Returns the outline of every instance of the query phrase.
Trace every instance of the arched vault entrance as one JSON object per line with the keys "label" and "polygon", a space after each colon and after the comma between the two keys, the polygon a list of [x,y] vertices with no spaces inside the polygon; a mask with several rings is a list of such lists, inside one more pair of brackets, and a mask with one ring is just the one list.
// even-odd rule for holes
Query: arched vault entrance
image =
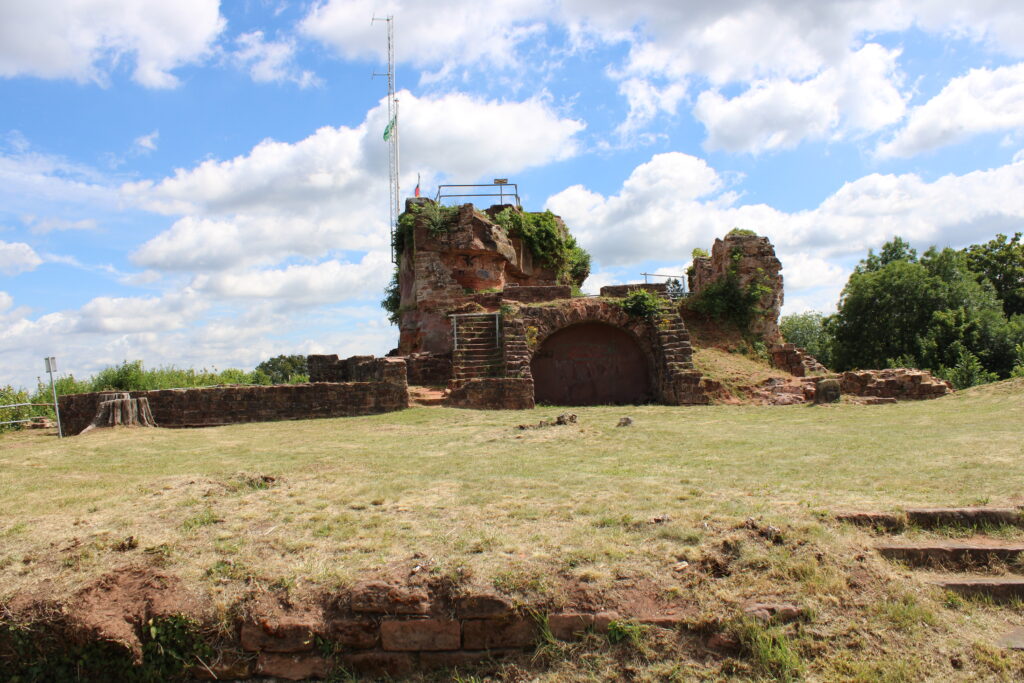
{"label": "arched vault entrance", "polygon": [[547,337],[532,358],[531,369],[535,387],[535,401],[562,405],[586,405],[643,403],[652,399],[649,361],[642,349],[630,334],[614,326],[597,322],[585,322],[560,329]]}

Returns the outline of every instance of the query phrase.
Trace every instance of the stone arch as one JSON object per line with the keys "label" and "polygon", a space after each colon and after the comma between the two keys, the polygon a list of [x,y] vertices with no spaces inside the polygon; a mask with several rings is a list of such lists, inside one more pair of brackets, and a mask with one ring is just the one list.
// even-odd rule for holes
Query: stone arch
{"label": "stone arch", "polygon": [[536,401],[570,405],[647,402],[658,398],[657,355],[652,344],[650,322],[627,315],[617,303],[596,299],[581,299],[566,307],[538,307],[524,309],[523,321],[530,348],[528,361],[529,375],[533,378]]}

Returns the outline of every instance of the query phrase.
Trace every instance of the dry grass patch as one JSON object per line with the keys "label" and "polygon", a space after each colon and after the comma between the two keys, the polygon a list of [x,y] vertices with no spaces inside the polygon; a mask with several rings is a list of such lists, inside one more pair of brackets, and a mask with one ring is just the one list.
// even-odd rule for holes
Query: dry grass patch
{"label": "dry grass patch", "polygon": [[[1019,380],[968,391],[935,401],[882,406],[672,408],[662,406],[574,408],[580,423],[523,432],[514,426],[553,417],[558,407],[524,412],[485,412],[424,408],[370,417],[243,425],[197,430],[108,430],[61,441],[35,431],[0,436],[0,602],[42,590],[65,597],[114,568],[145,564],[175,575],[223,614],[251,591],[334,591],[369,575],[406,576],[415,571],[458,587],[492,587],[525,604],[559,606],[586,595],[593,605],[631,599],[637,606],[676,604],[691,615],[685,634],[645,634],[646,651],[624,640],[584,649],[571,645],[545,667],[547,680],[573,680],[629,667],[637,681],[714,677],[839,680],[917,680],[936,670],[951,678],[994,678],[1022,672],[1022,657],[978,648],[1015,624],[1012,610],[973,602],[953,603],[909,572],[876,558],[867,532],[829,522],[828,512],[845,509],[891,510],[907,505],[1024,504],[1024,383]],[[797,623],[745,626],[736,620],[747,601],[793,602],[809,616]],[[716,630],[733,629],[736,651],[706,650],[702,640]],[[635,419],[632,428],[614,426],[626,413]]]}

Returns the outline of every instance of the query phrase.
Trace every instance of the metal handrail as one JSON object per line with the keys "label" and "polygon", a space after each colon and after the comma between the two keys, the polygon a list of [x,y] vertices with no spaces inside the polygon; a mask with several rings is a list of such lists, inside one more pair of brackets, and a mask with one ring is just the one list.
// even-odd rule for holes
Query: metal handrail
{"label": "metal handrail", "polygon": [[500,327],[501,314],[498,312],[493,313],[474,313],[448,314],[452,318],[453,330],[453,351],[458,350],[458,318],[462,317],[477,316],[494,316],[495,320],[495,339],[496,347],[499,346],[499,342],[501,334]]}
{"label": "metal handrail", "polygon": [[[504,204],[504,197],[515,198],[517,207],[521,206],[521,202],[518,191],[518,187],[516,183],[494,183],[490,184],[450,184],[438,186],[438,189],[435,200],[439,204],[443,198],[491,197],[499,197],[502,201],[499,203]],[[466,194],[453,194],[443,192],[447,188],[499,188],[498,192],[485,193],[481,192]],[[505,192],[503,188],[513,188],[512,192]]]}

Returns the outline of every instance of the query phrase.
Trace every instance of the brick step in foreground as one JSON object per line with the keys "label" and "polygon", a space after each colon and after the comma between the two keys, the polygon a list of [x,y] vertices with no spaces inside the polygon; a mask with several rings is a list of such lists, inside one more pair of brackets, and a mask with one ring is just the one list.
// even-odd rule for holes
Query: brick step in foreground
{"label": "brick step in foreground", "polygon": [[1014,563],[1024,557],[1024,543],[998,543],[984,538],[963,542],[930,542],[915,544],[890,544],[876,545],[875,550],[883,557],[890,560],[903,562],[913,567],[942,567],[954,569],[968,569],[987,566],[996,563]]}
{"label": "brick step in foreground", "polygon": [[984,578],[972,578],[960,576],[952,576],[933,579],[932,584],[966,597],[976,597],[987,598],[997,602],[1011,602],[1024,599],[1024,576],[1013,575],[1011,576]]}
{"label": "brick step in foreground", "polygon": [[409,402],[411,406],[438,406],[442,405],[446,394],[443,390],[420,386],[409,386]]}
{"label": "brick step in foreground", "polygon": [[1024,528],[1024,513],[1018,508],[910,508],[901,513],[859,512],[841,512],[835,514],[835,520],[888,532],[899,532],[909,525],[924,529],[951,527],[982,529],[1006,526],[1015,526]]}

